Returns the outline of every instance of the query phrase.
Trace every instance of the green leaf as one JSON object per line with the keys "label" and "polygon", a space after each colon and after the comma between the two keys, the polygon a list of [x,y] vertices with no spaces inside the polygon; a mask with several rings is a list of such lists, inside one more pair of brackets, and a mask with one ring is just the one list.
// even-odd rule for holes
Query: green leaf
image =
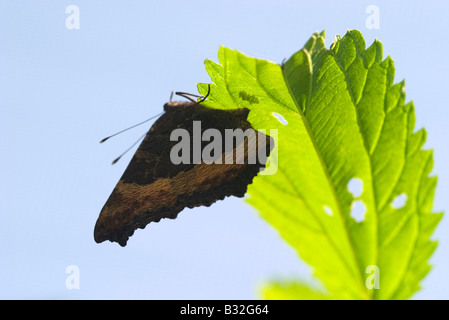
{"label": "green leaf", "polygon": [[[259,175],[248,189],[249,201],[313,269],[324,288],[310,288],[296,282],[275,282],[266,286],[262,291],[265,298],[294,298],[301,299],[327,297],[335,299],[407,299],[419,289],[419,283],[430,269],[427,261],[437,245],[430,238],[442,215],[431,212],[437,177],[428,177],[433,165],[432,151],[422,149],[426,136],[425,130],[414,132],[415,113],[412,102],[405,104],[404,82],[394,84],[394,64],[390,56],[382,61],[382,44],[376,40],[368,49],[360,32],[351,30],[342,38],[337,37],[330,49],[325,49],[324,32],[314,34],[302,49],[289,58],[282,66],[269,61],[247,57],[240,52],[223,47],[219,49],[219,64],[206,59],[206,68],[213,82],[207,107],[228,109],[245,107],[251,110],[248,118],[255,129],[278,129],[275,152],[270,155],[270,164],[279,167],[275,175]],[[200,93],[206,94],[207,84],[198,84]],[[378,288],[372,288],[375,276],[380,280]],[[363,187],[353,191],[351,185],[359,183]],[[372,274],[376,267],[379,273]]]}
{"label": "green leaf", "polygon": [[310,285],[304,284],[300,282],[290,282],[286,283],[280,282],[278,283],[274,283],[262,289],[262,294],[265,299],[274,300],[272,299],[291,300],[301,299],[306,300],[328,300],[332,298],[329,295],[312,288]]}

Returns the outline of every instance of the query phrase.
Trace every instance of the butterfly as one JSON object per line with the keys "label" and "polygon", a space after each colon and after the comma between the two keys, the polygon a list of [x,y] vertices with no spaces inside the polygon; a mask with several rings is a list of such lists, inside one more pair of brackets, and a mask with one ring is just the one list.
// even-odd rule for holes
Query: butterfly
{"label": "butterfly", "polygon": [[[248,132],[255,131],[247,120],[249,109],[245,108],[230,110],[213,109],[202,105],[210,91],[210,86],[208,94],[197,101],[190,98],[189,94],[176,92],[190,100],[183,102],[167,102],[164,106],[164,112],[153,124],[141,143],[123,174],[102,209],[95,225],[94,238],[98,244],[106,240],[125,246],[136,229],[141,228],[152,222],[158,222],[163,218],[175,219],[181,210],[201,206],[209,206],[215,202],[229,196],[243,197],[256,175],[265,168],[267,158],[273,147],[274,142],[271,137],[260,132],[254,135],[247,135],[242,139],[233,139],[231,144],[225,139],[216,142],[218,135],[226,136],[229,132]],[[189,142],[184,141],[181,149],[179,139],[174,138],[173,132],[181,132],[190,136]],[[265,155],[254,160],[254,150]],[[215,148],[211,148],[211,132],[215,133],[213,141]],[[207,159],[198,156],[206,153],[211,156]],[[209,140],[203,138],[208,136]]]}

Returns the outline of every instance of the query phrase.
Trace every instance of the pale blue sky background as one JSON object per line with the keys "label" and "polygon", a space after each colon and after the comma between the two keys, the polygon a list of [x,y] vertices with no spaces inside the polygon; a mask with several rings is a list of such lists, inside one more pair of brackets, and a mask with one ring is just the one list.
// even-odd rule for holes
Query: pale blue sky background
{"label": "pale blue sky background", "polygon": [[[435,172],[440,177],[434,206],[436,211],[447,210],[449,202],[448,104],[449,42],[447,34],[449,5],[447,1],[114,1],[0,1],[0,298],[52,298],[71,299],[86,298],[211,299],[249,299],[257,297],[257,288],[263,281],[276,278],[308,277],[310,270],[300,262],[295,253],[253,209],[238,198],[229,198],[210,207],[183,211],[177,220],[166,220],[137,231],[125,248],[109,243],[96,244],[91,233],[100,210],[125,168],[132,154],[113,167],[109,163],[147,129],[140,128],[104,145],[97,143],[104,136],[159,113],[173,90],[196,92],[196,82],[210,82],[202,61],[207,58],[217,61],[217,49],[221,44],[236,49],[248,55],[280,62],[301,48],[314,31],[326,30],[328,48],[336,34],[344,35],[347,29],[360,29],[369,45],[376,37],[383,43],[385,56],[390,55],[396,63],[396,83],[406,78],[407,101],[414,99],[417,116],[417,128],[426,127],[429,133],[426,147],[435,149]],[[446,216],[434,236],[441,242],[431,261],[435,266],[415,298],[430,299],[449,297],[449,224]],[[366,7],[372,3],[380,8],[380,30],[370,30],[365,27]],[[67,30],[65,8],[73,3],[80,8],[80,30]],[[67,265],[77,265],[80,271],[80,290],[68,290],[65,285]]]}

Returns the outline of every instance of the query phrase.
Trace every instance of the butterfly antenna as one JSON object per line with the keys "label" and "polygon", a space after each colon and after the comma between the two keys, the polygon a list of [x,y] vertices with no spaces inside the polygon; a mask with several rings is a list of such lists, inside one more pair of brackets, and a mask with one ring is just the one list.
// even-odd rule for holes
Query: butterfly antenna
{"label": "butterfly antenna", "polygon": [[123,156],[129,151],[141,140],[145,137],[147,133],[145,133],[127,149],[118,157],[112,162],[112,166],[113,165],[118,162],[121,158]]}
{"label": "butterfly antenna", "polygon": [[120,131],[101,140],[100,143],[102,143],[111,138],[121,133],[126,131],[143,124],[155,118],[161,116],[163,112],[159,114],[158,114],[143,121],[137,124]]}
{"label": "butterfly antenna", "polygon": [[194,103],[198,102],[190,97],[190,96],[197,97],[199,97],[197,98],[202,97],[197,95],[184,92],[175,92],[175,94],[183,97],[189,100]]}
{"label": "butterfly antenna", "polygon": [[[210,92],[210,84],[208,84],[208,92],[205,97],[194,94],[183,92],[175,92],[175,94],[183,97],[195,103],[200,103],[202,102],[209,96]],[[200,101],[196,101],[190,97],[194,97],[201,98],[201,100]]]}
{"label": "butterfly antenna", "polygon": [[209,96],[211,88],[210,84],[208,84],[208,91],[206,95],[207,96],[205,96],[197,103],[200,103],[206,100],[207,97]]}

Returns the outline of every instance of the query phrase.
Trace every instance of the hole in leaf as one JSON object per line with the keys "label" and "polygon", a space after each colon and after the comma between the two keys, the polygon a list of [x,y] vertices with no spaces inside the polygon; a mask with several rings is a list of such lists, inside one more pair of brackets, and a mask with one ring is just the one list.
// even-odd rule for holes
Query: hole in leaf
{"label": "hole in leaf", "polygon": [[277,118],[277,120],[283,124],[283,125],[287,125],[288,123],[287,119],[286,121],[285,118],[283,116],[275,112],[273,112],[272,115]]}
{"label": "hole in leaf", "polygon": [[351,206],[351,212],[350,214],[353,219],[357,222],[363,222],[365,218],[365,215],[367,210],[366,206],[363,201],[359,200],[357,200],[353,202]]}
{"label": "hole in leaf", "polygon": [[348,183],[347,186],[348,191],[352,194],[354,198],[357,198],[361,196],[363,192],[363,182],[361,179],[357,178],[351,178]]}
{"label": "hole in leaf", "polygon": [[407,201],[408,196],[404,193],[402,193],[394,198],[392,202],[391,206],[396,209],[400,209],[404,207]]}
{"label": "hole in leaf", "polygon": [[333,210],[329,207],[325,205],[323,208],[327,215],[332,216],[333,214]]}

